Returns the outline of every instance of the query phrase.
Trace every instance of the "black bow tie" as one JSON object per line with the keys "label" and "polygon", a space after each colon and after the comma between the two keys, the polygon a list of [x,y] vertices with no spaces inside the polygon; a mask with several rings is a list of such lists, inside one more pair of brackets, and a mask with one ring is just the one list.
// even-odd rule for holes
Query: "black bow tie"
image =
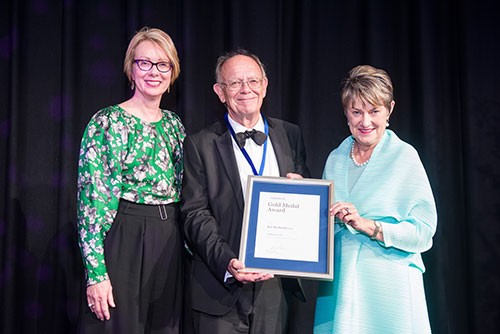
{"label": "black bow tie", "polygon": [[240,148],[244,148],[247,138],[252,138],[255,143],[260,146],[264,143],[267,137],[267,135],[263,132],[252,129],[253,130],[248,130],[244,132],[237,133],[236,136],[237,141]]}

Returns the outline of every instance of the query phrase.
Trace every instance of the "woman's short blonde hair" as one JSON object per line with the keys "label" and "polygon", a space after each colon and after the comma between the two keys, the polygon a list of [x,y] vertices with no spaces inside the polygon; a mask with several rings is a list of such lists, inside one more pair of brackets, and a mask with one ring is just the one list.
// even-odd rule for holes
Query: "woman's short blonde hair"
{"label": "woman's short blonde hair", "polygon": [[144,27],[134,35],[129,44],[126,53],[124,61],[124,72],[132,85],[132,67],[134,63],[135,53],[137,46],[144,41],[150,41],[154,43],[166,53],[172,65],[170,86],[172,86],[175,81],[178,77],[180,73],[180,64],[177,51],[171,37],[162,30],[155,28]]}
{"label": "woman's short blonde hair", "polygon": [[342,81],[341,96],[342,103],[344,110],[345,110],[353,104],[356,98],[358,98],[365,103],[367,102],[375,106],[384,106],[389,110],[391,110],[391,104],[394,99],[392,82],[386,71],[375,68],[369,65],[359,65],[350,70],[347,77]]}

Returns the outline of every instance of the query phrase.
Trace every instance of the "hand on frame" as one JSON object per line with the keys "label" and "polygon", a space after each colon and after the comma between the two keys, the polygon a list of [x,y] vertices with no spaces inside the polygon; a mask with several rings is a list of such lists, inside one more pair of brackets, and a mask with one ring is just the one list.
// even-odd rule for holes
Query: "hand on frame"
{"label": "hand on frame", "polygon": [[356,230],[361,232],[365,232],[369,230],[368,227],[372,222],[371,220],[361,217],[358,212],[356,208],[352,203],[344,202],[335,202],[330,208],[330,215],[336,217],[346,224],[349,225]]}
{"label": "hand on frame", "polygon": [[244,264],[236,258],[232,258],[230,262],[227,269],[230,274],[237,280],[244,284],[263,281],[268,280],[274,278],[273,274],[266,273],[244,272]]}

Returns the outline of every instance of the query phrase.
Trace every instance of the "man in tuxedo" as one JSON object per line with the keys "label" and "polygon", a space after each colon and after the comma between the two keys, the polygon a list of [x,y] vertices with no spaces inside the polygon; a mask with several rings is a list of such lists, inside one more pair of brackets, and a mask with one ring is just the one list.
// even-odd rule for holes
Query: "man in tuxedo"
{"label": "man in tuxedo", "polygon": [[[193,253],[190,281],[191,299],[194,325],[196,333],[286,333],[287,305],[283,289],[284,283],[290,284],[290,280],[275,278],[271,274],[243,272],[244,266],[238,259],[247,180],[248,175],[285,176],[291,178],[310,177],[305,161],[305,150],[300,129],[296,125],[280,120],[264,116],[260,111],[268,84],[264,68],[258,57],[242,49],[219,57],[216,68],[216,82],[213,86],[214,91],[227,109],[224,119],[195,134],[188,136],[184,142],[184,172],[181,209],[184,221],[184,229],[188,244]],[[295,279],[295,287],[301,287]]]}

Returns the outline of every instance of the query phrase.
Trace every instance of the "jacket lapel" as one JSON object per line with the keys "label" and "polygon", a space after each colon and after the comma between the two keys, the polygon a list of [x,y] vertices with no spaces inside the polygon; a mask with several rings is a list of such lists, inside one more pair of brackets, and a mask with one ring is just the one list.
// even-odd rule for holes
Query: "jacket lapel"
{"label": "jacket lapel", "polygon": [[234,154],[232,143],[232,139],[230,133],[227,128],[223,122],[219,122],[219,126],[215,130],[216,134],[220,136],[215,140],[216,146],[222,162],[223,167],[228,177],[228,181],[232,186],[239,209],[243,211],[244,206],[244,202],[242,190],[238,168]]}
{"label": "jacket lapel", "polygon": [[267,118],[269,126],[269,133],[275,153],[279,168],[280,176],[286,176],[287,173],[296,171],[295,169],[290,148],[286,134],[283,128],[278,126],[271,118]]}

